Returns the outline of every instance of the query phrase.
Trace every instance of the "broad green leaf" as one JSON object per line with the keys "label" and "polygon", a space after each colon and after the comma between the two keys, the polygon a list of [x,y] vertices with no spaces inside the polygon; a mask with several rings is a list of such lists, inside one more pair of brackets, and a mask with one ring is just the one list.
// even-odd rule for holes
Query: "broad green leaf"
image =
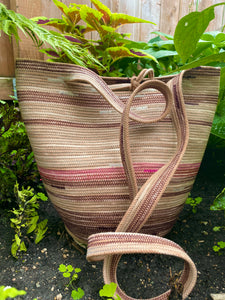
{"label": "broad green leaf", "polygon": [[68,272],[64,272],[63,275],[63,277],[68,278],[72,275]]}
{"label": "broad green leaf", "polygon": [[224,47],[225,45],[225,33],[222,33],[222,32],[218,34],[215,39],[215,45],[218,47]]}
{"label": "broad green leaf", "polygon": [[135,23],[148,23],[156,25],[156,24],[152,22],[147,20],[143,20],[143,19],[131,16],[125,14],[113,13],[111,16],[111,21],[110,25],[115,28],[124,24]]}
{"label": "broad green leaf", "polygon": [[75,300],[79,300],[79,299],[83,298],[84,294],[85,295],[84,291],[80,288],[79,287],[76,291],[75,288],[71,293],[71,297]]}
{"label": "broad green leaf", "polygon": [[109,24],[110,22],[111,12],[109,8],[101,3],[99,0],[91,0],[91,2],[95,5],[96,9],[102,13],[103,14],[102,18],[105,24]]}
{"label": "broad green leaf", "polygon": [[164,50],[155,51],[154,49],[150,48],[149,49],[145,49],[145,52],[154,57],[157,59],[158,59],[166,57],[178,55],[178,53],[176,51]]}
{"label": "broad green leaf", "polygon": [[225,62],[225,52],[222,53],[210,55],[209,56],[198,59],[195,60],[189,63],[188,63],[177,69],[177,71],[185,70],[198,67],[200,66],[209,65],[210,63],[221,62]]}
{"label": "broad green leaf", "polygon": [[224,2],[209,7],[201,12],[193,12],[181,18],[176,27],[174,37],[174,41],[176,50],[180,56],[183,62],[186,62],[187,60],[195,50],[198,42],[204,32],[208,26],[211,20],[213,20],[215,16],[214,11],[215,6],[225,4]]}
{"label": "broad green leaf", "polygon": [[82,20],[89,24],[90,26],[94,28],[98,31],[100,26],[100,19],[102,18],[103,14],[100,12],[87,6],[88,5],[83,5],[80,10],[80,15]]}
{"label": "broad green leaf", "polygon": [[173,36],[168,34],[157,31],[152,32],[150,33],[153,34],[167,38],[169,40],[173,40]]}
{"label": "broad green leaf", "polygon": [[116,283],[112,282],[110,284],[106,284],[102,287],[104,288],[99,291],[99,295],[102,297],[113,297],[116,291],[117,285]]}
{"label": "broad green leaf", "polygon": [[67,271],[67,267],[63,264],[60,264],[59,268],[58,268],[60,272],[66,272]]}

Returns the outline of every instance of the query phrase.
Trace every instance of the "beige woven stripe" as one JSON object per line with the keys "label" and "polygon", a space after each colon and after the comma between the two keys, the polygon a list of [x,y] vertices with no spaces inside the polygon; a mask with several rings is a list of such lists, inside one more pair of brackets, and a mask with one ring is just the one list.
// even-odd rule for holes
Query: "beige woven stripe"
{"label": "beige woven stripe", "polygon": [[[107,78],[108,86],[95,74],[80,67],[70,65],[21,60],[17,64],[17,81],[19,102],[23,117],[39,169],[50,198],[63,219],[68,230],[74,238],[86,241],[89,234],[114,230],[123,217],[130,204],[128,183],[122,165],[120,154],[120,130],[121,114],[132,93],[130,89],[130,78]],[[182,83],[182,87],[187,115],[189,121],[190,135],[189,142],[185,153],[167,188],[161,194],[157,192],[160,203],[151,206],[151,217],[139,215],[141,222],[133,224],[126,220],[123,226],[139,230],[142,225],[141,230],[146,233],[164,235],[170,230],[178,215],[194,182],[208,138],[218,96],[219,76],[219,70],[209,67],[186,71]],[[133,162],[133,176],[131,181],[136,183],[136,191],[143,188],[144,194],[148,194],[151,190],[150,186],[157,186],[157,176],[170,176],[167,162],[171,160],[177,166],[179,159],[172,154],[177,150],[176,133],[179,119],[170,114],[155,124],[145,124],[136,122],[145,119],[155,119],[166,110],[164,95],[149,87],[137,95],[133,101],[129,116],[137,121],[129,121],[129,136],[130,152]],[[139,193],[140,208],[145,202],[145,197]],[[168,82],[170,78],[162,77],[161,82]],[[178,141],[183,134],[178,131]],[[114,265],[110,273],[116,272]],[[113,256],[116,263],[119,257]],[[78,79],[77,83],[69,80]],[[86,82],[91,81],[92,86]],[[114,91],[110,90],[110,84]]]}

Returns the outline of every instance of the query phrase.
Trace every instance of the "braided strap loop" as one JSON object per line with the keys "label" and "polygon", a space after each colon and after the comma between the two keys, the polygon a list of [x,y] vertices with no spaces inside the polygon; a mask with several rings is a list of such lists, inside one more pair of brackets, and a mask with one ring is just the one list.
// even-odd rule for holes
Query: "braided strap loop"
{"label": "braided strap loop", "polygon": [[[183,73],[182,73],[167,84],[157,80],[149,80],[142,83],[138,84],[125,105],[99,76],[92,72],[83,69],[72,76],[69,81],[83,81],[92,85],[108,102],[115,109],[122,114],[120,134],[120,147],[121,157],[128,183],[130,194],[131,204],[118,226],[115,233],[104,233],[91,235],[89,239],[87,255],[87,260],[99,260],[104,259],[103,271],[105,283],[117,282],[116,271],[122,253],[155,253],[176,256],[185,260],[184,269],[179,282],[183,285],[183,300],[190,293],[196,283],[197,272],[193,262],[180,246],[170,241],[157,236],[138,234],[139,231],[150,217],[174,174],[185,152],[188,143],[189,131],[181,85]],[[141,123],[148,124],[159,122],[170,113],[173,122],[177,137],[177,145],[176,150],[168,162],[150,177],[142,187],[138,190],[137,182],[130,150],[129,127],[129,120],[131,119]],[[160,116],[153,118],[142,117],[131,111],[132,102],[137,94],[142,90],[149,88],[153,88],[158,90],[164,95],[165,101],[165,107]],[[118,295],[124,300],[134,300],[134,298],[127,296],[118,286],[117,291]],[[161,300],[168,299],[169,291],[157,297],[149,299]]]}
{"label": "braided strap loop", "polygon": [[[101,79],[98,75],[91,71],[87,69],[81,67],[76,69],[78,70],[74,73],[68,78],[64,79],[65,83],[70,84],[74,82],[85,82],[92,85],[106,100],[113,108],[121,114],[123,113],[125,105],[117,95],[117,94],[112,91],[109,87],[104,80]],[[170,97],[167,96],[170,92],[167,86],[162,82],[158,81],[158,85],[161,85],[162,93],[170,100],[166,102],[165,108],[161,116],[156,120],[151,121],[156,123],[156,121],[165,117],[170,111],[172,102]],[[135,121],[140,122],[144,122],[144,118],[133,112],[129,112],[129,118]],[[138,77],[138,83],[147,75],[152,73],[152,69],[148,70],[143,70],[141,74],[141,78]],[[149,78],[148,85],[151,81]],[[131,84],[128,85],[131,86]]]}
{"label": "braided strap loop", "polygon": [[[169,255],[184,259],[184,269],[179,281],[183,287],[183,300],[187,297],[193,288],[197,277],[197,271],[193,262],[181,247],[175,243],[167,239],[161,237],[136,233],[125,233],[119,232],[113,233],[109,232],[105,233],[95,234],[90,236],[88,242],[88,246],[87,259],[90,261],[95,261],[100,260],[105,256],[103,273],[104,275],[104,280],[106,284],[112,282],[117,283],[117,294],[124,300],[135,300],[135,299],[126,295],[118,285],[116,271],[120,258],[122,254],[142,253],[153,254],[151,253]],[[167,300],[171,291],[169,290],[162,295],[148,299],[155,300]]]}

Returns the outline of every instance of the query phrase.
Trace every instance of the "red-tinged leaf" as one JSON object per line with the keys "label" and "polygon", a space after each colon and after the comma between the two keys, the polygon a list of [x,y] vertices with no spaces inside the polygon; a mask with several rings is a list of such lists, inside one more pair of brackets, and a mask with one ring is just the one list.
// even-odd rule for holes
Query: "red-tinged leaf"
{"label": "red-tinged leaf", "polygon": [[156,25],[156,24],[150,21],[135,17],[124,14],[113,13],[111,16],[111,25],[112,27],[116,27],[120,26],[124,24],[135,23],[148,23]]}
{"label": "red-tinged leaf", "polygon": [[97,30],[99,30],[100,24],[99,24],[101,19],[103,15],[102,13],[96,10],[91,8],[86,5],[83,5],[80,10],[80,15],[82,20],[84,21],[92,27],[96,29]]}
{"label": "red-tinged leaf", "polygon": [[65,4],[60,1],[56,0],[52,0],[57,7],[66,15],[67,15],[67,12],[68,8]]}
{"label": "red-tinged leaf", "polygon": [[140,50],[141,49],[136,49],[132,48],[134,49],[129,49],[132,54],[134,54],[134,55],[139,57],[142,58],[144,57],[147,58],[154,60],[156,62],[158,62],[156,58],[148,53],[145,52]]}
{"label": "red-tinged leaf", "polygon": [[43,25],[49,22],[51,20],[47,19],[40,19],[36,21],[38,25]]}
{"label": "red-tinged leaf", "polygon": [[142,58],[144,57],[152,59],[155,61],[157,60],[152,56],[151,56],[146,53],[139,51],[140,50],[129,49],[125,47],[111,47],[107,49],[108,52],[111,56],[114,61],[119,59],[123,57],[138,57]]}
{"label": "red-tinged leaf", "polygon": [[67,15],[72,23],[75,24],[77,24],[81,19],[80,14],[80,10],[78,9],[74,6],[73,7],[69,7],[68,12],[67,10]]}
{"label": "red-tinged leaf", "polygon": [[82,41],[72,36],[66,35],[64,37],[71,42],[78,43],[82,43]]}
{"label": "red-tinged leaf", "polygon": [[41,52],[47,54],[47,55],[52,57],[59,58],[60,57],[58,53],[55,51],[51,49],[40,49],[42,50],[38,50]]}
{"label": "red-tinged leaf", "polygon": [[51,21],[47,23],[45,25],[51,26],[57,29],[62,32],[66,31],[67,24],[61,20],[59,18],[59,22],[58,20],[54,21],[49,20]]}
{"label": "red-tinged leaf", "polygon": [[95,5],[96,9],[102,13],[103,14],[102,18],[105,24],[109,24],[110,22],[111,12],[109,8],[101,3],[99,0],[91,0],[91,2]]}

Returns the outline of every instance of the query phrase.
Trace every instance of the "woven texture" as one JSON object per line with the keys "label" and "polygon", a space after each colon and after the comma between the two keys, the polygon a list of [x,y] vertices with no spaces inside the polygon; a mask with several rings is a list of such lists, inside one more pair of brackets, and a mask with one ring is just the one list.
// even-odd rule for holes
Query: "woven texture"
{"label": "woven texture", "polygon": [[[17,78],[18,96],[22,115],[44,185],[49,197],[62,218],[69,233],[77,240],[86,243],[89,236],[88,260],[104,259],[104,278],[106,283],[112,281],[116,282],[116,268],[122,253],[159,253],[177,256],[185,260],[184,270],[180,280],[183,286],[183,300],[191,292],[196,280],[196,270],[192,261],[178,245],[158,236],[163,236],[170,231],[191,189],[198,171],[208,138],[217,102],[220,73],[218,69],[206,67],[186,71],[175,77],[163,77],[158,80],[152,79],[152,71],[144,71],[136,78],[101,78],[92,72],[79,66],[24,60],[18,60],[17,65]],[[122,299],[134,299],[126,295],[119,287],[117,291]],[[169,291],[153,299],[167,299]],[[150,79],[142,79],[148,74]]]}

